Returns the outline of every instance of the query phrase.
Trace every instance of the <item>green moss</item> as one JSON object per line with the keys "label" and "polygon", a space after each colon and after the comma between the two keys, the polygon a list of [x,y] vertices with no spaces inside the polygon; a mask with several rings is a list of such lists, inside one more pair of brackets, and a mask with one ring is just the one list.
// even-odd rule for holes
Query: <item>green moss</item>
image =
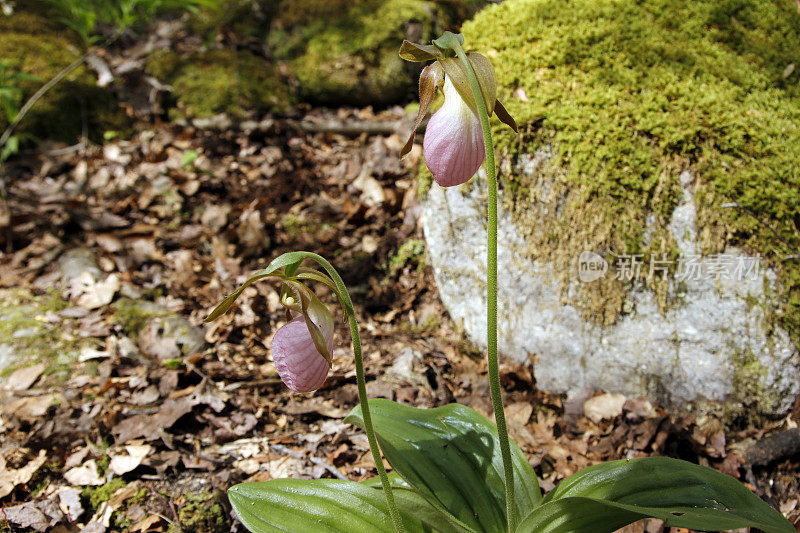
{"label": "green moss", "polygon": [[281,217],[281,223],[285,232],[289,239],[293,239],[299,235],[305,229],[305,221],[296,215],[286,214]]}
{"label": "green moss", "polygon": [[[87,125],[90,138],[100,143],[105,130],[127,130],[131,123],[120,110],[113,95],[108,89],[97,87],[96,78],[88,68],[81,65],[56,85],[38,102],[20,124],[19,131],[40,137],[73,143]],[[80,41],[48,17],[25,11],[19,11],[10,16],[0,16],[0,59],[11,67],[36,77],[40,81],[28,81],[21,84],[26,99],[79,57],[82,52]],[[0,130],[8,125],[0,113]]]}
{"label": "green moss", "polygon": [[418,196],[421,201],[430,189],[434,181],[433,176],[424,161],[425,160],[421,158],[417,174],[418,186]]}
{"label": "green moss", "polygon": [[292,214],[287,214],[282,216],[280,222],[283,231],[289,240],[294,239],[303,233],[313,234],[332,227],[331,222],[322,222],[315,220],[303,218]]}
{"label": "green moss", "polygon": [[190,17],[188,25],[193,34],[199,35],[209,42],[213,42],[218,34],[234,35],[234,42],[242,42],[248,39],[264,39],[268,33],[270,21],[277,11],[278,0],[260,0],[256,2],[249,0],[232,0],[224,2],[224,5],[202,6]]}
{"label": "green moss", "polygon": [[456,30],[462,21],[471,16],[487,2],[483,0],[269,0],[258,2],[235,0],[219,10],[203,10],[191,19],[190,26],[211,44],[217,34],[236,35],[240,42],[249,39],[264,39],[272,56],[287,63],[299,84],[300,96],[309,101],[326,104],[383,105],[400,102],[414,90],[419,66],[405,63],[397,56],[398,44],[405,38],[422,41],[429,40],[445,29]]}
{"label": "green moss", "polygon": [[168,316],[168,313],[155,307],[147,302],[138,301],[127,298],[122,298],[113,305],[115,322],[119,324],[125,334],[134,339],[136,339],[149,320],[154,318]]}
{"label": "green moss", "polygon": [[[355,2],[312,2],[306,1],[292,2],[274,23],[268,42],[277,57],[289,60],[290,66],[300,85],[301,96],[308,100],[325,104],[384,105],[401,101],[416,86],[413,73],[418,71],[414,66],[403,62],[396,53],[410,23],[419,29],[421,40],[429,40],[435,35],[436,5],[420,0],[362,0]],[[309,24],[299,25],[300,20],[311,20]]]}
{"label": "green moss", "polygon": [[162,365],[167,368],[173,370],[178,370],[182,368],[184,364],[183,360],[178,358],[173,359],[169,359],[162,362]]}
{"label": "green moss", "polygon": [[388,268],[389,272],[389,276],[393,276],[401,269],[410,263],[416,263],[418,270],[422,270],[426,264],[425,255],[426,249],[424,240],[412,238],[405,242],[397,249],[396,253],[389,258],[389,263]]}
{"label": "green moss", "polygon": [[110,463],[110,459],[108,455],[104,454],[103,456],[99,458],[96,462],[98,469],[99,474],[102,476],[107,472]]}
{"label": "green moss", "polygon": [[26,488],[30,494],[31,498],[35,498],[52,484],[54,479],[61,479],[63,472],[62,465],[57,462],[47,462],[34,473],[26,484]]}
{"label": "green moss", "polygon": [[737,354],[731,361],[733,365],[733,384],[731,389],[733,396],[727,403],[730,407],[726,417],[729,419],[749,412],[750,408],[754,408],[754,412],[770,414],[775,412],[775,405],[779,404],[779,399],[775,393],[768,390],[764,384],[768,377],[768,371],[752,352],[748,352],[741,354]]}
{"label": "green moss", "polygon": [[114,492],[128,484],[121,478],[117,477],[103,485],[98,487],[87,487],[82,491],[82,495],[87,501],[93,512],[97,510],[102,503],[109,500],[112,496]]}
{"label": "green moss", "polygon": [[0,346],[8,346],[18,359],[0,370],[0,376],[6,376],[21,367],[43,362],[47,364],[43,374],[56,383],[68,377],[70,368],[76,359],[82,348],[93,346],[92,340],[80,339],[70,333],[72,320],[63,318],[61,322],[53,323],[46,319],[45,314],[63,309],[68,304],[55,292],[49,292],[42,296],[36,296],[24,289],[0,290]]}
{"label": "green moss", "polygon": [[235,117],[241,117],[252,111],[285,111],[293,102],[286,84],[280,81],[274,65],[246,50],[215,49],[183,57],[169,50],[148,60],[147,71],[153,76],[173,86],[173,97],[177,100],[178,109],[171,111],[173,115],[185,114],[191,117],[207,117],[224,112]]}
{"label": "green moss", "polygon": [[421,336],[425,335],[428,336],[435,335],[440,329],[442,323],[442,319],[440,315],[435,315],[435,314],[425,318],[421,323],[414,325],[410,322],[401,322],[400,327],[401,331],[416,336]]}
{"label": "green moss", "polygon": [[[783,78],[787,65],[800,62],[800,15],[793,3],[746,0],[579,0],[509,0],[482,11],[462,29],[469,47],[485,52],[496,66],[500,96],[521,125],[521,137],[497,128],[497,147],[511,159],[549,149],[553,157],[532,178],[505,171],[502,176],[507,204],[527,234],[536,257],[555,259],[558,271],[571,272],[571,262],[581,250],[601,250],[611,258],[625,253],[676,255],[676,246],[666,227],[682,193],[678,178],[682,169],[692,169],[700,244],[704,253],[713,253],[734,245],[766,258],[778,272],[785,305],[778,318],[796,340],[800,334],[800,261],[781,260],[800,248],[800,71]],[[575,303],[612,322],[623,309],[625,287],[610,281],[604,286],[592,285],[592,297],[580,294]],[[720,208],[726,202],[737,202],[781,234],[791,246],[785,246],[766,228],[741,211]],[[547,201],[559,216],[541,216],[543,190],[551,191]],[[527,104],[511,94],[522,88],[530,100]],[[644,239],[648,219],[650,239]]]}
{"label": "green moss", "polygon": [[170,531],[174,531],[205,533],[221,533],[229,530],[230,524],[224,508],[216,495],[209,491],[189,492],[184,495],[185,503],[178,512],[178,524],[171,526]]}

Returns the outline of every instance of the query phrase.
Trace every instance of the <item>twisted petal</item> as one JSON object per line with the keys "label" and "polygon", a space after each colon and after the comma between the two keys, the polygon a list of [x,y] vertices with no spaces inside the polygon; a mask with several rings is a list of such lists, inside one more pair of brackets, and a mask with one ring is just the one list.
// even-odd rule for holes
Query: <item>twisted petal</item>
{"label": "twisted petal", "polygon": [[425,162],[438,184],[444,187],[459,185],[466,182],[477,172],[485,157],[485,152],[483,134],[479,118],[462,99],[447,75],[444,84],[444,102],[441,108],[433,115],[428,124],[423,142]]}
{"label": "twisted petal", "polygon": [[[325,380],[330,367],[328,361],[317,351],[303,316],[301,314],[283,326],[275,333],[271,345],[273,358],[278,374],[288,387],[297,392],[310,392],[319,388]],[[333,325],[332,321],[328,324],[317,324],[324,336],[329,352],[333,351]]]}

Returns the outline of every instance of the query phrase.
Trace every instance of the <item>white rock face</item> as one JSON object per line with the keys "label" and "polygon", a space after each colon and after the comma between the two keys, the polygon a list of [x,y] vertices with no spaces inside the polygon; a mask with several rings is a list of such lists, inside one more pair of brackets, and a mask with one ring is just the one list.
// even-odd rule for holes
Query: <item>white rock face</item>
{"label": "white rock face", "polygon": [[[756,382],[761,412],[784,413],[800,391],[800,354],[786,332],[770,322],[764,310],[778,307],[765,290],[775,284],[775,275],[756,259],[731,248],[714,257],[700,257],[696,242],[695,209],[690,173],[680,176],[685,196],[674,212],[669,227],[680,248],[686,279],[673,279],[671,292],[680,302],[661,314],[654,294],[645,287],[631,289],[627,297],[632,309],[611,326],[603,327],[585,320],[577,307],[563,303],[550,265],[526,257],[526,246],[510,215],[499,207],[499,350],[505,356],[521,361],[536,360],[534,371],[539,389],[576,395],[588,387],[631,396],[648,395],[665,404],[684,406],[700,400],[733,404],[743,373]],[[461,321],[473,343],[486,347],[486,262],[485,179],[465,190],[459,187],[444,189],[434,184],[424,200],[424,228],[430,258],[443,302],[456,322]],[[568,292],[580,285],[577,256]],[[609,267],[603,275],[616,275],[619,271]]]}

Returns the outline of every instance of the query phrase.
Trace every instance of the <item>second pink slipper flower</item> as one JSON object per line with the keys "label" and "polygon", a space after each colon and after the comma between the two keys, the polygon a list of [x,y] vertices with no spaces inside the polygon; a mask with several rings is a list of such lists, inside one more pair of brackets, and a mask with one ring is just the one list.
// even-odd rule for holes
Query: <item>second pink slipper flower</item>
{"label": "second pink slipper flower", "polygon": [[[301,314],[277,330],[273,338],[271,345],[272,354],[276,369],[280,377],[289,388],[297,392],[311,392],[321,387],[327,376],[330,366],[328,359],[319,352],[304,317]],[[311,317],[314,323],[322,334],[328,354],[332,353],[333,345],[334,321],[328,312]]]}

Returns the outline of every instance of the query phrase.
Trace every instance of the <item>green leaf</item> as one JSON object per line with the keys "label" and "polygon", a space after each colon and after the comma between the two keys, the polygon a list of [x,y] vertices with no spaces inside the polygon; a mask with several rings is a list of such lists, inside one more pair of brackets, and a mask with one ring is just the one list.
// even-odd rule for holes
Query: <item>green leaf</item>
{"label": "green leaf", "polygon": [[[383,491],[351,481],[320,479],[316,480],[278,479],[266,482],[245,483],[234,486],[228,492],[231,503],[238,517],[247,528],[254,533],[296,531],[365,533],[394,531]],[[417,493],[408,489],[396,488],[393,492],[406,532],[455,531],[441,515]]]}
{"label": "green leaf", "polygon": [[279,269],[286,267],[288,272],[287,275],[292,275],[299,265],[309,254],[308,252],[300,251],[288,252],[283,254],[272,261],[269,264],[261,273],[263,274],[270,275]]}
{"label": "green leaf", "polygon": [[[449,513],[456,519],[451,522],[457,527],[480,531],[503,531],[506,527],[503,468],[496,426],[486,418],[470,408],[456,404],[433,409],[417,409],[382,399],[370,400],[372,419],[380,446],[387,460],[400,476],[443,513]],[[541,493],[534,473],[520,449],[512,442],[512,458],[514,464],[517,516],[526,516],[541,499]],[[358,405],[344,420],[363,428],[362,408]]]}
{"label": "green leaf", "polygon": [[0,148],[0,162],[4,161],[12,155],[16,154],[19,150],[19,136],[13,135],[7,138],[5,145]]}
{"label": "green leaf", "polygon": [[268,277],[270,274],[264,274],[263,271],[248,278],[243,285],[242,285],[224,299],[204,320],[204,322],[212,322],[227,312],[232,306],[235,301],[247,287],[256,281]]}
{"label": "green leaf", "polygon": [[424,62],[436,59],[441,56],[441,51],[435,47],[430,45],[424,45],[404,40],[400,49],[399,54],[402,59],[412,62]]}
{"label": "green leaf", "polygon": [[186,151],[182,154],[181,161],[181,165],[183,168],[185,170],[193,164],[195,160],[201,155],[196,151],[191,149]]}
{"label": "green leaf", "polygon": [[708,530],[725,530],[746,527],[755,527],[767,533],[796,533],[792,525],[784,518],[733,478],[706,467],[675,459],[654,457],[610,462],[587,468],[566,479],[545,497],[541,505],[531,512],[518,527],[518,532],[555,533],[595,533],[612,532],[621,527],[646,517],[660,518],[669,526]]}
{"label": "green leaf", "polygon": [[228,296],[205,318],[204,322],[210,322],[215,320],[227,312],[232,306],[235,301],[248,286],[261,279],[271,276],[278,270],[285,267],[288,272],[290,270],[295,271],[300,262],[309,254],[306,252],[289,252],[283,254],[275,259],[263,270],[255,274],[246,280],[245,283]]}

